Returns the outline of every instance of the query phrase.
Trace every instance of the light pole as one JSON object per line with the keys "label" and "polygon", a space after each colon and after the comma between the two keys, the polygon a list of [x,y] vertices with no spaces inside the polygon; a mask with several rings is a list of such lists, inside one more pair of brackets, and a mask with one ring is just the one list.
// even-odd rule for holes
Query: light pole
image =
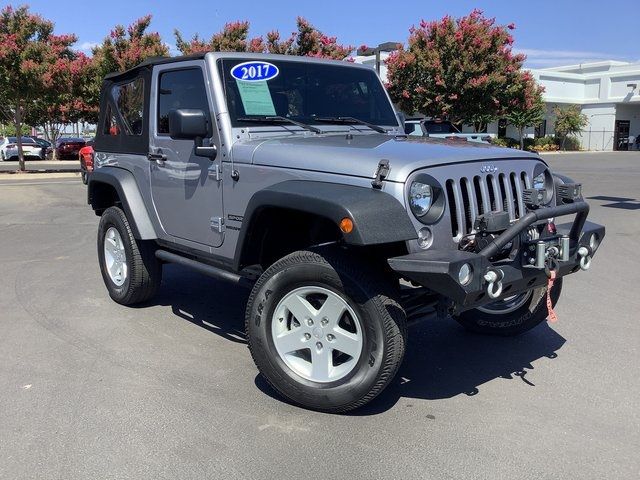
{"label": "light pole", "polygon": [[379,76],[380,75],[381,67],[381,52],[391,52],[397,50],[399,43],[397,42],[385,42],[380,44],[376,47],[359,48],[356,55],[367,56],[375,55],[375,69]]}

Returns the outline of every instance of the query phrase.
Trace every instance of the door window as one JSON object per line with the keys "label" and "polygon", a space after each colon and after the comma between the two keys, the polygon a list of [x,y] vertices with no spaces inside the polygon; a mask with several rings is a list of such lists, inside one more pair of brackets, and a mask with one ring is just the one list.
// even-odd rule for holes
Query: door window
{"label": "door window", "polygon": [[160,135],[169,135],[169,122],[168,118],[170,110],[181,109],[198,109],[204,111],[211,126],[210,112],[202,70],[198,67],[194,68],[167,71],[160,74],[159,81],[159,89],[157,123],[157,133]]}

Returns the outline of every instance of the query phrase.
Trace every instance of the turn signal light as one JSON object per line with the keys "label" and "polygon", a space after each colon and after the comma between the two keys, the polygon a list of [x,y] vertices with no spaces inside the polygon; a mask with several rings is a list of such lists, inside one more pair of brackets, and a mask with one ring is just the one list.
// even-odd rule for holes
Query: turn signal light
{"label": "turn signal light", "polygon": [[350,218],[345,217],[341,220],[339,225],[340,229],[343,233],[347,233],[347,234],[352,232],[354,227],[353,222]]}

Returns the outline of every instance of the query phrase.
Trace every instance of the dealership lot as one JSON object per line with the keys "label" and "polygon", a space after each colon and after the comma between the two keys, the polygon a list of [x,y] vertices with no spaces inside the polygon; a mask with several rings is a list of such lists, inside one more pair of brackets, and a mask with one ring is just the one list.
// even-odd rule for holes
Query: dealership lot
{"label": "dealership lot", "polygon": [[640,152],[550,155],[546,157],[553,169],[581,181],[592,208],[590,219],[607,226],[607,237],[590,271],[567,278],[556,325],[543,325],[516,339],[490,338],[468,334],[454,322],[428,319],[411,327],[407,357],[393,385],[372,404],[349,415],[328,415],[300,409],[282,402],[257,375],[242,332],[247,291],[168,265],[157,302],[138,308],[124,308],[109,300],[97,266],[95,237],[98,220],[86,203],[85,189],[75,176],[0,175],[0,468],[0,478],[298,478],[306,476],[317,478],[638,478],[640,431],[639,322]]}

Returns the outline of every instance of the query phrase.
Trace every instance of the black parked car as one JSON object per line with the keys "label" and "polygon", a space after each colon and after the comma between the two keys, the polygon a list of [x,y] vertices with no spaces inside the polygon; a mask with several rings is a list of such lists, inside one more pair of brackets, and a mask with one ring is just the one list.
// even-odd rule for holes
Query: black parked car
{"label": "black parked car", "polygon": [[41,149],[40,158],[43,160],[50,158],[53,152],[52,143],[44,139],[33,136],[30,136],[42,150]]}

